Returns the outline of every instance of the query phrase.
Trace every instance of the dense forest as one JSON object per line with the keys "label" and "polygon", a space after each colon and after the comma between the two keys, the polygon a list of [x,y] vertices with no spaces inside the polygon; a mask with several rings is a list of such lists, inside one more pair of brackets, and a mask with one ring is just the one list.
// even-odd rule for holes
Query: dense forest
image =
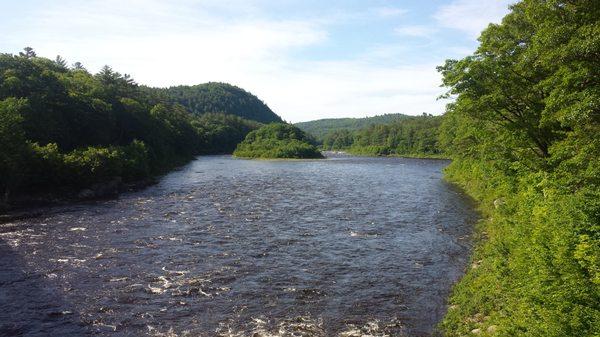
{"label": "dense forest", "polygon": [[246,137],[244,141],[239,144],[233,154],[237,157],[246,158],[291,158],[295,159],[308,158],[322,158],[322,155],[315,145],[315,141],[303,131],[293,125],[282,123],[271,123],[249,133]]}
{"label": "dense forest", "polygon": [[410,156],[429,157],[442,156],[442,152],[438,144],[439,127],[443,117],[424,114],[420,116],[409,116],[387,124],[379,124],[353,131],[346,129],[335,130],[325,135],[322,143],[324,150],[343,150],[353,154],[368,155],[391,155]]}
{"label": "dense forest", "polygon": [[314,136],[319,141],[323,141],[326,135],[336,131],[346,130],[351,131],[356,131],[370,126],[390,123],[408,118],[411,116],[397,113],[395,114],[386,114],[369,117],[359,118],[341,118],[323,119],[305,122],[296,123],[295,125],[304,131]]}
{"label": "dense forest", "polygon": [[191,86],[176,86],[168,88],[143,88],[151,92],[156,93],[171,103],[178,103],[185,107],[191,112],[198,115],[219,112],[227,114],[236,115],[243,118],[264,123],[277,122],[282,122],[282,119],[277,115],[264,103],[260,99],[248,92],[238,87],[224,83],[211,82],[203,84]]}
{"label": "dense forest", "polygon": [[465,336],[471,334],[502,336],[600,336],[600,0],[564,1],[524,0],[514,5],[501,24],[489,26],[479,38],[480,44],[475,53],[461,60],[449,60],[439,68],[453,101],[449,105],[440,130],[440,143],[453,159],[446,172],[448,179],[461,185],[480,203],[485,218],[478,226],[479,243],[475,250],[471,268],[455,289],[450,301],[451,306],[442,326],[448,336]]}
{"label": "dense forest", "polygon": [[148,90],[143,90],[127,75],[123,75],[106,66],[98,74],[90,74],[79,62],[70,67],[60,56],[53,60],[37,56],[30,47],[18,55],[0,54],[0,166],[0,179],[1,203],[6,205],[14,195],[46,191],[59,194],[115,179],[130,181],[140,180],[165,171],[199,154],[232,152],[235,147],[250,131],[259,127],[259,123],[231,115],[208,113],[198,116]]}

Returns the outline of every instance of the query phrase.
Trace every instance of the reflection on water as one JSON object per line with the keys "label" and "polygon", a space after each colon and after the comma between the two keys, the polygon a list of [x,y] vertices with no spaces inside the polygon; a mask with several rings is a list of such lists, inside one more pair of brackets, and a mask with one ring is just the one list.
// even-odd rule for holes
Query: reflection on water
{"label": "reflection on water", "polygon": [[445,310],[445,301],[452,283],[461,276],[468,254],[468,234],[475,215],[465,198],[440,179],[445,161],[387,158],[338,157],[319,161],[239,161],[227,156],[202,157],[147,190],[124,195],[120,199],[51,209],[45,216],[0,225],[0,335],[78,336],[82,335],[125,336],[428,336]]}

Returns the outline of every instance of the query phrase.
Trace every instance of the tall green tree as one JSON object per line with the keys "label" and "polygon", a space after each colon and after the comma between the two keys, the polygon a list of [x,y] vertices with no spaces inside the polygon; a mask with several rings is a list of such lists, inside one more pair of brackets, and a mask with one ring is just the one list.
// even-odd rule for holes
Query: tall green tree
{"label": "tall green tree", "polygon": [[27,99],[8,98],[0,101],[0,192],[2,192],[2,202],[6,203],[10,195],[10,192],[20,184],[24,176],[23,167],[27,149],[27,145],[25,141],[25,134],[22,128],[23,117],[22,116],[22,111],[27,108]]}
{"label": "tall green tree", "polygon": [[194,115],[184,107],[163,97],[158,89],[142,88],[128,75],[117,72],[108,66],[103,67],[99,73],[92,75],[79,64],[69,69],[61,56],[54,60],[35,56],[31,48],[20,55],[0,54],[0,158],[0,192],[5,203],[11,195],[43,192],[72,193],[78,189],[120,177],[126,181],[143,178],[164,172],[199,154],[231,152],[247,133],[259,127],[258,123],[219,114]]}
{"label": "tall green tree", "polygon": [[57,55],[55,59],[55,63],[60,67],[66,69],[67,67],[67,61],[59,55]]}
{"label": "tall green tree", "polygon": [[447,171],[449,179],[460,184],[481,202],[488,219],[482,223],[482,235],[488,238],[475,250],[474,267],[457,286],[451,301],[454,305],[442,325],[449,336],[460,336],[474,332],[500,336],[600,336],[600,147],[600,2],[588,0],[575,1],[557,0],[523,0],[512,6],[511,11],[498,25],[490,25],[480,36],[480,45],[474,54],[461,60],[449,60],[439,69],[454,101],[449,105],[440,132],[440,143],[455,158]]}

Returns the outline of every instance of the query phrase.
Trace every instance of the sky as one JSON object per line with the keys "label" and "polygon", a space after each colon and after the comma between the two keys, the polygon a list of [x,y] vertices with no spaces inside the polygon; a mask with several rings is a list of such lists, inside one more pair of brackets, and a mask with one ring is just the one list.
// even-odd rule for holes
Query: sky
{"label": "sky", "polygon": [[436,98],[445,91],[440,87],[441,79],[435,68],[449,58],[462,58],[476,50],[479,33],[490,23],[498,23],[508,11],[510,0],[193,0],[164,1],[160,0],[0,0],[0,52],[17,54],[24,46],[30,46],[41,56],[52,58],[59,54],[70,63],[78,61],[94,74],[106,63],[118,72],[130,74],[138,83],[160,87],[185,84],[190,85],[214,81],[235,84],[256,95],[287,121],[296,122],[323,118],[360,117],[389,113],[422,114],[442,114],[447,102]]}

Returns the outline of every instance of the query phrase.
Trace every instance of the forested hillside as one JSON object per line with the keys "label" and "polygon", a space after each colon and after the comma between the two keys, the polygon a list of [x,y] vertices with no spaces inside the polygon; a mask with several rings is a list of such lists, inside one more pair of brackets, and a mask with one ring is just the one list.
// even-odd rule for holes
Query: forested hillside
{"label": "forested hillside", "polygon": [[345,118],[323,119],[312,121],[296,123],[295,125],[304,131],[314,136],[318,141],[322,141],[326,135],[334,131],[345,130],[354,131],[368,127],[373,125],[386,124],[396,121],[405,119],[411,117],[403,114],[384,114],[376,116],[361,118]]}
{"label": "forested hillside", "polygon": [[323,146],[324,150],[343,150],[351,153],[365,155],[394,155],[427,157],[443,155],[438,143],[439,127],[442,121],[442,116],[425,115],[419,116],[405,116],[400,120],[385,124],[379,124],[353,131],[345,129],[332,131],[323,138]]}
{"label": "forested hillside", "polygon": [[58,194],[118,178],[124,181],[134,181],[168,170],[198,154],[231,152],[247,133],[259,126],[256,122],[248,121],[232,115],[214,114],[193,115],[180,105],[174,104],[147,90],[143,90],[127,75],[123,75],[106,66],[98,74],[90,74],[79,62],[70,67],[61,57],[53,60],[37,56],[32,49],[27,48],[21,55],[0,54],[0,158],[0,202],[5,204],[15,195],[32,192],[51,191]]}
{"label": "forested hillside", "polygon": [[283,120],[277,115],[264,103],[260,99],[248,92],[238,87],[224,83],[211,82],[192,86],[176,86],[168,88],[144,88],[150,92],[157,93],[166,100],[172,103],[179,103],[196,115],[217,112],[234,115],[247,119],[264,123],[279,122]]}
{"label": "forested hillside", "polygon": [[450,302],[451,306],[442,326],[448,336],[484,335],[489,336],[600,336],[600,2],[595,0],[567,1],[526,0],[517,3],[499,25],[491,25],[481,34],[479,47],[474,54],[460,60],[449,60],[440,68],[449,96],[456,99],[448,107],[440,132],[440,142],[454,160],[447,170],[447,178],[461,185],[480,203],[485,219],[478,225],[479,242],[467,275],[456,287]]}
{"label": "forested hillside", "polygon": [[293,125],[281,123],[271,123],[249,133],[246,137],[244,141],[239,144],[233,154],[237,157],[248,158],[291,158],[295,159],[308,158],[321,158],[323,157],[315,145],[315,141],[303,131]]}

